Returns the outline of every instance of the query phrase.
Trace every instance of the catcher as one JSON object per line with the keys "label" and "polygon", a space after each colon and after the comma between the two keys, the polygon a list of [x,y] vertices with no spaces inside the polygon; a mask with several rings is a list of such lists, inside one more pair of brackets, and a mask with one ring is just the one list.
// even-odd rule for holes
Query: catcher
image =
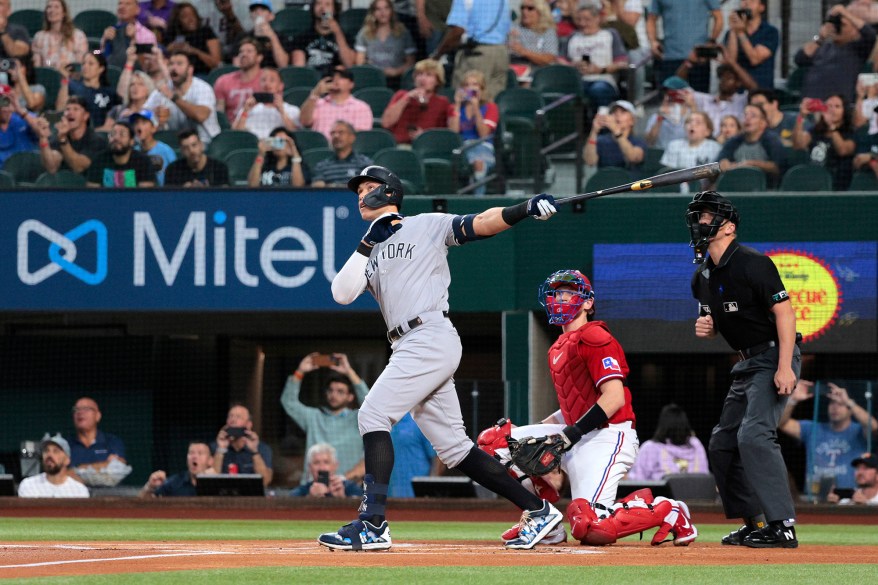
{"label": "catcher", "polygon": [[[561,408],[537,425],[514,428],[506,419],[479,434],[479,447],[506,463],[510,473],[542,498],[557,502],[559,482],[551,474],[558,468],[568,475],[573,500],[566,511],[572,536],[586,544],[600,545],[613,543],[619,538],[658,527],[651,544],[660,544],[672,531],[674,544],[684,546],[696,539],[697,530],[690,521],[688,508],[684,503],[662,497],[654,498],[649,490],[639,490],[615,504],[618,484],[633,464],[639,448],[630,391],[624,383],[628,368],[623,349],[602,321],[593,321],[595,296],[590,282],[580,271],[562,270],[551,274],[539,289],[539,303],[545,307],[550,324],[562,326],[563,333],[548,351],[548,363]],[[543,539],[542,544],[555,544],[567,540],[564,526],[560,525]],[[503,540],[515,539],[518,529],[516,525],[502,535]]]}

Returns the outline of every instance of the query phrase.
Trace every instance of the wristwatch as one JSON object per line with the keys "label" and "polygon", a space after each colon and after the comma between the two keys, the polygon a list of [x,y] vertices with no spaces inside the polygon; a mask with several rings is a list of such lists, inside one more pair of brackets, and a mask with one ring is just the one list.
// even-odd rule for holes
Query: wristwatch
{"label": "wristwatch", "polygon": [[174,93],[173,95],[172,93],[171,101],[175,103],[180,99],[181,99],[181,96],[178,94]]}
{"label": "wristwatch", "polygon": [[823,45],[824,39],[819,35],[814,35],[812,39],[812,41],[819,45]]}
{"label": "wristwatch", "polygon": [[293,157],[291,160],[291,162],[295,164],[298,163],[302,163],[302,160],[304,160],[300,157]]}
{"label": "wristwatch", "polygon": [[68,140],[66,139],[59,139],[58,142],[58,144],[62,146],[68,144]]}

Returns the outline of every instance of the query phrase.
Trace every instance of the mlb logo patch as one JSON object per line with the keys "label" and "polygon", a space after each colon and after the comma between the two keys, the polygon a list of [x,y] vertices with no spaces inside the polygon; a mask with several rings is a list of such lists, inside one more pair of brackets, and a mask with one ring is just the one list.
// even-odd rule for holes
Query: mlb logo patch
{"label": "mlb logo patch", "polygon": [[611,357],[607,357],[602,360],[603,369],[608,370],[621,372],[620,366],[618,362],[615,358]]}
{"label": "mlb logo patch", "polygon": [[737,312],[738,310],[738,306],[736,302],[728,302],[724,303],[724,311],[727,312]]}

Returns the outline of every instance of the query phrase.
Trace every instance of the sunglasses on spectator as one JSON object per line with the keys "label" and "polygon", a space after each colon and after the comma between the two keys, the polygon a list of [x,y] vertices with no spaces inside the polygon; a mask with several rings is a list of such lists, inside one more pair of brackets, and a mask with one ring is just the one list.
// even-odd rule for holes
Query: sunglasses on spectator
{"label": "sunglasses on spectator", "polygon": [[522,5],[521,8],[523,10],[528,10],[528,11],[532,10],[536,10],[536,7],[532,5]]}

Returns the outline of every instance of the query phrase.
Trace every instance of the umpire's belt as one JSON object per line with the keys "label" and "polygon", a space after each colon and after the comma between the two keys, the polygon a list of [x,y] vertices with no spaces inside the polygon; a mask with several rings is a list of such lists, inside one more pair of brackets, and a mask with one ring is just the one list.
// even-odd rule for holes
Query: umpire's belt
{"label": "umpire's belt", "polygon": [[392,329],[387,332],[387,337],[390,343],[393,343],[405,334],[426,322],[437,319],[436,318],[440,313],[442,318],[448,318],[449,314],[448,311],[431,311],[418,316],[412,319],[407,322]]}
{"label": "umpire's belt", "polygon": [[[743,349],[738,351],[737,354],[740,360],[745,360],[768,351],[771,348],[777,346],[777,341],[771,340],[766,342],[752,346],[752,347]],[[800,345],[802,341],[802,334],[797,332],[795,341],[796,345]]]}

